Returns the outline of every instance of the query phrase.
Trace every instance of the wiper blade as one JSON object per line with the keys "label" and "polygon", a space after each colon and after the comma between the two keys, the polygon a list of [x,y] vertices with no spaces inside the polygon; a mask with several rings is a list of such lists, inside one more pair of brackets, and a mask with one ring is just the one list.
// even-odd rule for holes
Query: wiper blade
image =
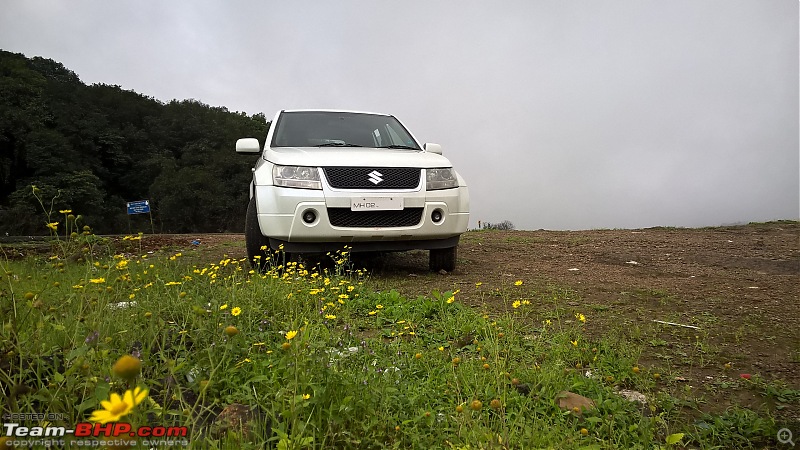
{"label": "wiper blade", "polygon": [[418,150],[418,148],[410,146],[402,145],[386,145],[388,146],[375,147],[378,148],[397,149],[401,149]]}
{"label": "wiper blade", "polygon": [[348,143],[330,142],[328,143],[327,143],[316,145],[316,147],[363,147],[363,146],[355,144]]}

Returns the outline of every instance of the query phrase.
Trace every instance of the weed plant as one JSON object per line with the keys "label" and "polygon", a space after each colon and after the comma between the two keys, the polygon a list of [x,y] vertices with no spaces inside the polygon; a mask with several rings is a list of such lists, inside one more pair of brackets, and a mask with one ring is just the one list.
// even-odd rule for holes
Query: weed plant
{"label": "weed plant", "polygon": [[[396,290],[373,291],[366,272],[351,269],[346,251],[333,255],[334,264],[326,269],[276,259],[263,274],[249,269],[248,261],[227,258],[205,265],[194,264],[178,254],[143,254],[136,235],[123,240],[125,253],[103,253],[86,241],[80,247],[80,260],[59,252],[49,257],[0,262],[0,309],[3,323],[0,342],[0,386],[3,396],[2,413],[48,413],[60,415],[50,424],[69,427],[88,419],[112,395],[137,387],[148,390],[148,396],[125,418],[135,425],[187,426],[191,448],[385,448],[652,448],[681,443],[681,430],[698,445],[723,441],[724,436],[704,428],[695,433],[678,419],[672,399],[657,392],[658,374],[636,365],[641,349],[615,334],[592,340],[582,330],[591,315],[564,315],[557,292],[552,299],[556,313],[538,317],[526,310],[527,303],[506,298],[511,312],[493,317],[459,304],[457,290],[408,299]],[[557,403],[561,391],[570,391],[593,399],[597,407],[589,410],[562,410]],[[120,379],[112,370],[113,363],[128,354],[142,361],[141,372],[134,380]],[[242,405],[249,411],[243,422],[228,427],[218,419],[227,406]],[[647,405],[626,400],[617,393],[620,389],[636,390],[649,396]],[[760,418],[757,432],[747,442],[775,435],[772,422]],[[730,415],[719,419],[724,426],[740,416]]]}

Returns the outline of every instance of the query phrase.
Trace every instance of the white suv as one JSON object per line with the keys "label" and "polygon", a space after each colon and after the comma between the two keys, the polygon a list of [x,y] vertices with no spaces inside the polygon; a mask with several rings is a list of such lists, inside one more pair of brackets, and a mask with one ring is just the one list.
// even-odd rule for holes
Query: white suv
{"label": "white suv", "polygon": [[[262,268],[271,251],[282,250],[288,255],[295,253],[321,253],[339,250],[346,246],[352,251],[398,251],[416,249],[430,249],[430,269],[450,271],[455,269],[459,237],[467,230],[469,215],[469,198],[466,183],[442,154],[440,145],[427,143],[423,147],[395,117],[383,114],[327,110],[285,110],[277,113],[271,123],[263,151],[254,166],[245,226],[247,254],[255,267]],[[262,152],[258,141],[255,137],[237,140],[236,152],[250,154]]]}

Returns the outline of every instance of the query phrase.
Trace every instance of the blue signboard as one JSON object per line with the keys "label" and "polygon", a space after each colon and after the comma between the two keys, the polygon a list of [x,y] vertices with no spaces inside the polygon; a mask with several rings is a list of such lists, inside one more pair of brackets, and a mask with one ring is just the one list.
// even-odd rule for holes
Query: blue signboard
{"label": "blue signboard", "polygon": [[142,201],[127,202],[127,215],[139,214],[150,213],[150,209],[149,200],[140,200]]}

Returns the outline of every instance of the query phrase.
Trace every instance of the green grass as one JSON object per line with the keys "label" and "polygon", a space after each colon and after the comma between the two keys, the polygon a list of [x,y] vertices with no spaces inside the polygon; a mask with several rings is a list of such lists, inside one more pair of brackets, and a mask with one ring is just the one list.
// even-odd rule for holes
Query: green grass
{"label": "green grass", "polygon": [[[457,292],[436,292],[412,299],[371,280],[366,272],[348,270],[347,255],[333,255],[338,262],[328,269],[313,269],[294,264],[260,274],[252,271],[245,261],[227,258],[203,265],[178,254],[142,255],[135,238],[124,241],[124,255],[105,242],[86,239],[72,246],[56,245],[54,255],[0,262],[0,308],[3,323],[0,344],[0,386],[4,400],[1,413],[50,413],[62,415],[52,424],[69,427],[88,418],[111,393],[122,393],[136,385],[150,390],[148,398],[122,419],[136,425],[186,425],[192,447],[260,449],[265,443],[280,448],[654,448],[674,441],[706,448],[736,448],[742,443],[774,443],[775,423],[768,415],[739,408],[695,422],[682,413],[683,401],[664,393],[665,382],[657,368],[638,367],[644,347],[663,347],[662,341],[651,340],[649,346],[626,337],[626,330],[611,329],[599,338],[589,337],[579,319],[559,305],[578,294],[553,288],[537,300],[552,302],[552,310],[535,312],[523,302],[500,315],[490,316],[459,304]],[[221,410],[234,403],[254,410],[255,424],[246,432],[214,421]],[[598,407],[582,414],[561,410],[556,404],[559,392],[567,390],[593,399]],[[115,361],[130,353],[142,360],[141,372],[134,381],[121,380],[112,369]],[[756,384],[756,388],[777,401],[797,401],[797,392],[779,384]],[[646,406],[621,398],[619,389],[637,390],[649,398]],[[710,350],[697,340],[689,357],[700,358]],[[584,313],[588,321],[607,310],[599,305]],[[510,305],[516,300],[503,290],[491,293]]]}

